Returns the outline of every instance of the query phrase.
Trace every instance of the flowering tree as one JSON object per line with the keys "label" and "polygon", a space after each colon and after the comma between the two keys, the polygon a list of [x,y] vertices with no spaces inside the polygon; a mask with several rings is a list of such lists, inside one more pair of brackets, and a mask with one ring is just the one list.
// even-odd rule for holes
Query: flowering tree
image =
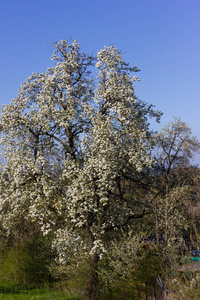
{"label": "flowering tree", "polygon": [[[159,118],[159,112],[153,110],[153,107],[139,101],[134,94],[134,82],[139,78],[131,77],[131,73],[138,71],[137,67],[131,67],[124,60],[121,52],[113,46],[105,48],[98,52],[97,58],[81,52],[79,45],[76,40],[71,44],[64,40],[55,44],[55,51],[52,58],[56,63],[55,67],[48,68],[46,73],[35,73],[23,83],[16,98],[2,108],[1,123],[1,150],[5,161],[2,166],[0,192],[1,190],[1,221],[9,234],[18,219],[22,216],[39,224],[44,235],[54,232],[54,240],[53,245],[58,249],[60,263],[66,263],[66,250],[69,246],[76,253],[82,246],[94,262],[88,293],[88,299],[94,299],[98,260],[106,249],[106,238],[113,232],[121,227],[127,226],[131,219],[137,218],[145,213],[134,205],[134,196],[127,196],[124,182],[140,182],[142,171],[150,169],[152,162],[149,144],[150,133],[148,126],[148,117],[154,117]],[[96,65],[97,77],[93,80],[91,70]]]}

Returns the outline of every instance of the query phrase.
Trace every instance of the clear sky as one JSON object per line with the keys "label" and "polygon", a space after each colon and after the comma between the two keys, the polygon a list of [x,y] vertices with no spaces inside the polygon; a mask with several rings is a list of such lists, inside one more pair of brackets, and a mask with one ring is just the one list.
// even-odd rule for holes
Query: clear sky
{"label": "clear sky", "polygon": [[[142,71],[138,74],[142,80],[136,84],[136,95],[142,100],[155,105],[155,107],[164,113],[159,126],[153,125],[158,131],[175,117],[179,117],[191,127],[193,134],[200,139],[200,0],[80,0],[0,0],[0,106],[7,104],[17,95],[17,91],[23,81],[34,72],[44,72],[48,66],[52,65],[50,58],[54,50],[51,43],[61,39],[78,39],[81,45],[82,50],[88,53],[95,53],[106,45],[113,44],[125,52],[125,58],[133,65],[137,65]],[[200,156],[196,156],[195,163],[200,164]]]}

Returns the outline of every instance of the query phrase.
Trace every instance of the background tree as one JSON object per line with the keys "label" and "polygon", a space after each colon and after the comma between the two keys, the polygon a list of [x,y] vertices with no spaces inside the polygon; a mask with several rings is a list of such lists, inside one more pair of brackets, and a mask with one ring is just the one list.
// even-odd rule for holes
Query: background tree
{"label": "background tree", "polygon": [[186,236],[189,238],[188,234],[191,228],[191,216],[190,212],[193,207],[193,210],[199,200],[197,196],[197,191],[194,182],[195,167],[190,167],[190,162],[194,155],[200,151],[200,144],[196,138],[192,136],[191,129],[183,122],[179,119],[174,119],[174,122],[169,123],[162,131],[154,136],[156,158],[157,164],[155,171],[154,184],[152,185],[155,189],[152,195],[152,203],[154,207],[154,214],[156,218],[156,227],[157,243],[159,244],[160,237],[164,243],[163,251],[167,251],[167,257],[171,253],[171,258],[175,259],[175,255],[172,250],[174,246],[179,251],[181,243],[185,248]]}
{"label": "background tree", "polygon": [[188,166],[190,164],[190,160],[194,157],[195,153],[199,152],[200,143],[194,136],[193,138],[191,130],[187,124],[178,119],[174,118],[174,122],[170,122],[167,126],[164,127],[162,131],[156,134],[154,138],[155,140],[155,144],[157,151],[156,158],[161,168],[164,173],[169,174],[171,170],[181,166],[182,167]]}

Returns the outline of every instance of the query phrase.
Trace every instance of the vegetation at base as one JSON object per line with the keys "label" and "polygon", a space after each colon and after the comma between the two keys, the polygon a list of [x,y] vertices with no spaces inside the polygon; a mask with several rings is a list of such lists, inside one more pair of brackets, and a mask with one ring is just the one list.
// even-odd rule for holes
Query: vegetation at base
{"label": "vegetation at base", "polygon": [[[123,53],[114,46],[104,47],[96,56],[82,52],[77,41],[62,40],[55,43],[55,50],[52,59],[55,64],[44,73],[34,73],[22,84],[15,99],[3,107],[0,119],[0,149],[2,157],[0,161],[0,278],[10,280],[39,288],[47,286],[66,291],[66,295],[77,295],[81,299],[93,300],[102,299],[161,299],[170,294],[183,299],[188,295],[197,297],[199,289],[198,270],[193,274],[181,270],[179,266],[190,258],[192,249],[199,251],[200,233],[200,168],[190,165],[193,155],[200,152],[200,143],[193,135],[188,125],[176,118],[159,132],[151,131],[149,122],[153,117],[158,123],[162,114],[151,105],[141,101],[136,97],[134,84],[140,79],[132,75],[140,70],[135,66],[131,66],[123,59]],[[195,294],[190,291],[195,285]]]}
{"label": "vegetation at base", "polygon": [[0,299],[3,300],[23,300],[39,299],[46,300],[54,300],[52,299],[59,300],[74,300],[79,299],[79,297],[74,295],[68,295],[65,293],[61,291],[54,291],[50,289],[45,289],[27,286],[25,285],[17,284],[16,282],[5,280],[0,280]]}

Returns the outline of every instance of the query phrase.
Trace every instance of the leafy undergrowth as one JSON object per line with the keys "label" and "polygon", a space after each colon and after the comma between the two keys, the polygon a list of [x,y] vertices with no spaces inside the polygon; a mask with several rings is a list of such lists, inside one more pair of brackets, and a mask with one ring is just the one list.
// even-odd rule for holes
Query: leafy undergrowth
{"label": "leafy undergrowth", "polygon": [[5,280],[0,280],[0,300],[23,300],[33,300],[37,299],[48,300],[78,300],[78,296],[68,295],[60,291],[55,291],[48,289],[41,289],[24,285],[18,284],[14,282]]}

